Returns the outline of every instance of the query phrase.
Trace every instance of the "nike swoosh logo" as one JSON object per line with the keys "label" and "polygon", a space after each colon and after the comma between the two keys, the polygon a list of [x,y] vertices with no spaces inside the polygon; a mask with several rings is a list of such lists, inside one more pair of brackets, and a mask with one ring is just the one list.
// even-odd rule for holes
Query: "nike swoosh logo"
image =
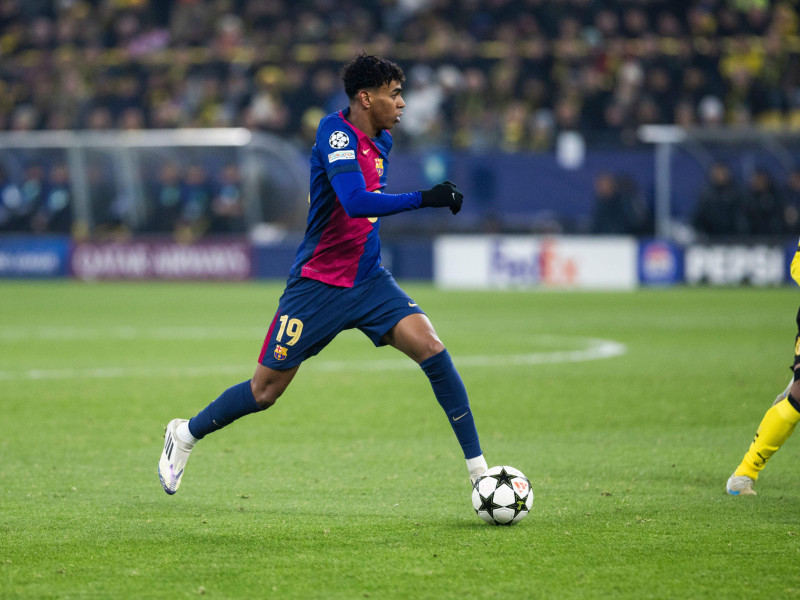
{"label": "nike swoosh logo", "polygon": [[408,302],[408,306],[410,307],[414,307],[418,306],[418,304],[410,302]]}
{"label": "nike swoosh logo", "polygon": [[371,151],[368,149],[364,150],[362,150],[362,152],[365,156],[366,155]]}
{"label": "nike swoosh logo", "polygon": [[465,413],[461,415],[458,417],[452,417],[452,421],[455,422],[459,420],[468,414],[469,414],[469,412],[465,412]]}

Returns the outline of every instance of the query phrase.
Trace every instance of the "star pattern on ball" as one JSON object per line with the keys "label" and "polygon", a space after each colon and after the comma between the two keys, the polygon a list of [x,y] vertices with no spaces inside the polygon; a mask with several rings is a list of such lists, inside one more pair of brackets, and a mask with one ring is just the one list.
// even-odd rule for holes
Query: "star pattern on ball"
{"label": "star pattern on ball", "polygon": [[494,502],[494,491],[485,497],[479,494],[479,496],[481,503],[478,511],[484,511],[491,515],[493,514],[493,510],[497,508],[501,508],[501,505]]}
{"label": "star pattern on ball", "polygon": [[497,481],[497,487],[498,487],[504,484],[508,485],[509,487],[513,489],[512,479],[518,476],[513,474],[509,473],[503,468],[500,473],[491,476]]}

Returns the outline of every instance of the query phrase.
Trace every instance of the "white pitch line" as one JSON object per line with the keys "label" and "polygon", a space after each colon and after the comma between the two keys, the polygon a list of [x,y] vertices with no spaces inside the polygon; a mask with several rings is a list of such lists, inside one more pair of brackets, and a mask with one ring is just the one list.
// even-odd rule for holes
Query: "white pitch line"
{"label": "white pitch line", "polygon": [[[232,375],[246,376],[249,372],[247,365],[214,365],[210,366],[156,367],[120,367],[61,369],[0,370],[0,380],[57,380],[135,378],[149,378],[164,377],[169,378]],[[610,340],[591,338],[577,338],[588,345],[586,349],[503,355],[480,355],[455,357],[454,362],[459,368],[506,367],[529,366],[533,365],[582,362],[610,358],[623,355],[628,351],[624,344]],[[363,361],[355,359],[346,361],[317,359],[313,358],[304,365],[303,371],[344,372],[365,371],[370,372],[389,371],[418,368],[413,362],[406,358],[384,359]]]}
{"label": "white pitch line", "polygon": [[32,328],[16,327],[0,328],[0,342],[14,342],[22,340],[72,341],[97,340],[188,340],[227,339],[231,340],[261,338],[265,335],[267,327],[209,327],[205,326],[189,327],[163,327],[141,328],[130,326],[118,326],[109,328],[56,326],[58,327],[38,327]]}
{"label": "white pitch line", "polygon": [[[570,363],[604,359],[622,355],[627,352],[627,347],[623,344],[609,340],[589,338],[582,338],[591,344],[589,348],[579,350],[565,351],[538,352],[521,354],[477,356],[463,356],[453,357],[454,362],[458,368],[518,366],[526,366],[542,364]],[[384,371],[408,368],[416,368],[415,364],[407,359],[385,359],[359,363],[354,366],[352,361],[321,361],[312,367],[324,371],[345,371],[349,370],[374,371]],[[309,369],[313,363],[309,362]]]}

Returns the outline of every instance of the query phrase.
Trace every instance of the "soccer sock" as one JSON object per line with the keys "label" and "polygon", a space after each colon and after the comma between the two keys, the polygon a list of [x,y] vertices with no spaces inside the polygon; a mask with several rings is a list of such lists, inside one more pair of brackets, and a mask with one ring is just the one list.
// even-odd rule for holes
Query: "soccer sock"
{"label": "soccer sock", "polygon": [[198,440],[192,436],[190,431],[188,427],[188,421],[181,421],[176,428],[176,434],[179,440],[192,447],[195,445]]}
{"label": "soccer sock", "polygon": [[465,388],[446,348],[441,352],[423,361],[420,366],[429,379],[435,396],[447,415],[451,426],[462,448],[466,459],[476,458],[482,454],[477,433]]}
{"label": "soccer sock", "polygon": [[747,475],[753,479],[757,479],[758,475],[769,459],[791,435],[800,418],[800,404],[790,394],[787,398],[775,404],[766,413],[760,424],[753,440],[741,463],[734,473],[735,476]]}
{"label": "soccer sock", "polygon": [[229,388],[193,418],[189,420],[189,431],[194,438],[201,439],[206,435],[224,427],[240,417],[262,410],[256,401],[250,386],[250,379]]}

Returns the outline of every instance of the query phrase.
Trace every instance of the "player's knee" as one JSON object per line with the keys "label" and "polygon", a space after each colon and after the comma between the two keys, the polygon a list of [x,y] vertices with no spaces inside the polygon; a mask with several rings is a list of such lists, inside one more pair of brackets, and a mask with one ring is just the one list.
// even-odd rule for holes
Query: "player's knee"
{"label": "player's knee", "polygon": [[[794,380],[790,388],[790,393],[793,398],[800,401],[800,380]],[[799,372],[796,376],[800,375]]]}
{"label": "player's knee", "polygon": [[256,401],[261,409],[265,410],[269,408],[275,404],[277,400],[277,397],[266,395],[260,395],[256,397]]}
{"label": "player's knee", "polygon": [[419,353],[420,357],[419,362],[426,360],[442,352],[446,348],[438,338],[439,337],[432,336],[426,340]]}
{"label": "player's knee", "polygon": [[259,365],[251,381],[251,389],[256,402],[262,410],[266,409],[272,406],[283,393],[291,382],[299,367],[299,366],[281,371],[275,370]]}
{"label": "player's knee", "polygon": [[259,382],[253,381],[251,384],[251,388],[256,401],[260,408],[264,410],[274,405],[279,397],[281,396],[285,388],[277,386],[272,382]]}

